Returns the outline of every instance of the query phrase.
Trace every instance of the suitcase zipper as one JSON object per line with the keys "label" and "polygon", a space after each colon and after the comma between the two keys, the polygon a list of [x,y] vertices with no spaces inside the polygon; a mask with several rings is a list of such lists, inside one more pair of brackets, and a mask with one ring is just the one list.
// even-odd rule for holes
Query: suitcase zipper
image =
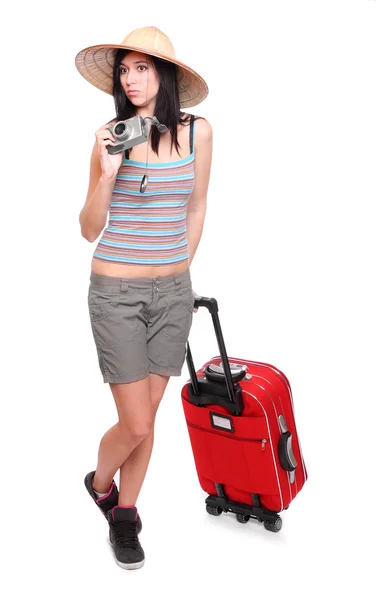
{"label": "suitcase zipper", "polygon": [[196,429],[209,433],[213,434],[220,435],[227,438],[236,440],[240,441],[249,442],[261,443],[261,449],[265,451],[265,446],[268,441],[268,439],[264,438],[248,438],[238,437],[240,436],[227,435],[218,431],[214,431],[210,429],[204,428],[187,421],[187,425]]}

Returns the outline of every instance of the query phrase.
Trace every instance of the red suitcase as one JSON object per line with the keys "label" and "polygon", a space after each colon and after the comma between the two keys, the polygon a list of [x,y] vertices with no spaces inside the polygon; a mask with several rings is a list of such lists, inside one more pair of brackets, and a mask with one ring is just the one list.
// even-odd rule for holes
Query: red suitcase
{"label": "red suitcase", "polygon": [[252,518],[264,523],[266,529],[276,532],[281,529],[282,519],[277,513],[287,508],[308,479],[295,423],[291,388],[285,375],[272,365],[233,357],[228,358],[218,317],[218,305],[214,298],[198,297],[195,301],[195,307],[204,306],[211,313],[220,353],[202,366],[196,373],[188,343],[186,357],[190,378],[182,390],[182,402],[199,481],[202,488],[209,495],[206,499],[206,511],[213,515],[220,515],[222,511],[235,513],[239,522],[246,523]]}

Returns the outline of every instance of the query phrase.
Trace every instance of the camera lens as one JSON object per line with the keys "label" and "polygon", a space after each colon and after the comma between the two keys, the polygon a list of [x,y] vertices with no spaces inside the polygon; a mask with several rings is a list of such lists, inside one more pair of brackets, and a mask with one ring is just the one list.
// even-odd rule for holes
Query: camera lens
{"label": "camera lens", "polygon": [[126,128],[124,124],[122,123],[118,123],[120,124],[117,124],[114,130],[116,134],[117,135],[121,135],[124,131]]}
{"label": "camera lens", "polygon": [[124,138],[128,137],[129,133],[129,126],[123,121],[124,122],[119,121],[115,126],[113,131],[116,137],[124,139]]}

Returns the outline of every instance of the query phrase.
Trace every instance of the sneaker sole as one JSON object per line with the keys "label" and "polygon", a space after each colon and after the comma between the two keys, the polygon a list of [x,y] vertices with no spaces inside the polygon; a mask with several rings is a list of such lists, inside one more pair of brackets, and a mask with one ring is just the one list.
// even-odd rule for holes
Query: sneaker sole
{"label": "sneaker sole", "polygon": [[145,563],[145,559],[138,563],[122,563],[115,558],[115,561],[118,566],[124,569],[129,570],[133,570],[141,568],[144,564]]}
{"label": "sneaker sole", "polygon": [[[129,570],[134,570],[140,568],[144,565],[145,561],[145,559],[139,562],[135,563],[123,563],[118,560],[115,555],[115,561],[118,566],[124,569]],[[110,537],[109,538],[110,543],[112,547],[113,548],[114,548],[113,544]]]}

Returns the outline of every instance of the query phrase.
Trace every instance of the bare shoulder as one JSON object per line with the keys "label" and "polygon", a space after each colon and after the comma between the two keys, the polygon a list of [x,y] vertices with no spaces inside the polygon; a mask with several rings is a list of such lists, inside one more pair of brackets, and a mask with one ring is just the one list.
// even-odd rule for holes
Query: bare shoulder
{"label": "bare shoulder", "polygon": [[196,117],[195,124],[195,141],[199,143],[205,143],[211,141],[213,133],[212,128],[208,120],[202,117]]}

